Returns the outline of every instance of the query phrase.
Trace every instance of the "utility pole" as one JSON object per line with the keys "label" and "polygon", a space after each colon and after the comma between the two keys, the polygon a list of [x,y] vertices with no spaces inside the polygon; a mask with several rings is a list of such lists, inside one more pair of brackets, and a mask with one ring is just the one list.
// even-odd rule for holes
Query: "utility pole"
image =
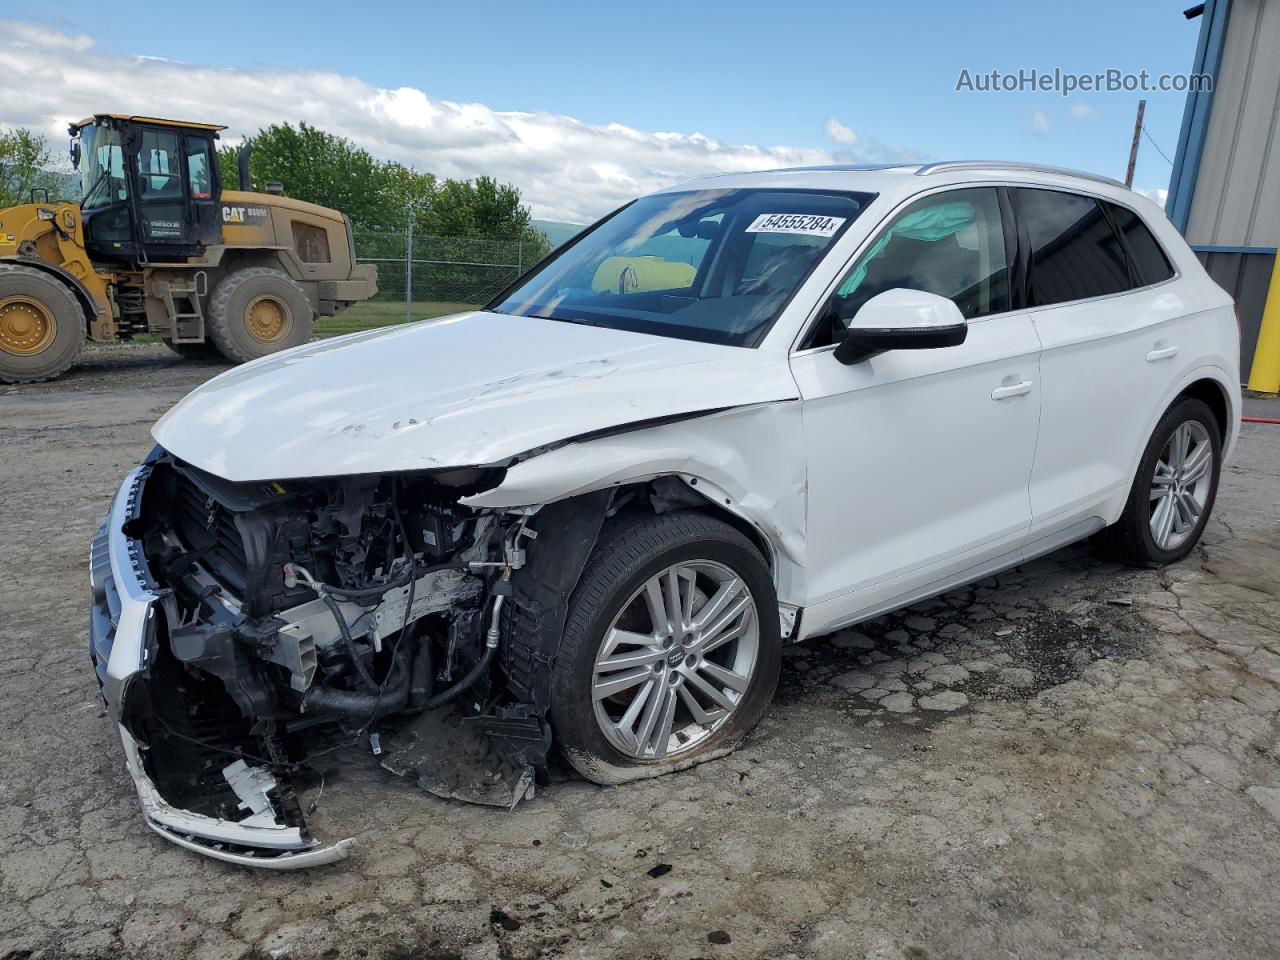
{"label": "utility pole", "polygon": [[1125,182],[1126,187],[1132,187],[1142,131],[1146,104],[1147,100],[1141,99],[1138,105]]}

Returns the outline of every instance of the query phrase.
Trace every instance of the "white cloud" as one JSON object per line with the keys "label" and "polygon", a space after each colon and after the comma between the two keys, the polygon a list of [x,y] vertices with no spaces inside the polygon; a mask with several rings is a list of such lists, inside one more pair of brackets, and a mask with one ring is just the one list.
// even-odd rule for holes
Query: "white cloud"
{"label": "white cloud", "polygon": [[856,146],[859,141],[857,134],[850,128],[835,118],[830,116],[826,122],[824,128],[826,135],[832,142],[844,146]]}
{"label": "white cloud", "polygon": [[1068,110],[1069,115],[1073,120],[1082,121],[1089,121],[1098,119],[1100,116],[1099,112],[1093,107],[1085,103],[1077,102],[1071,104]]}
{"label": "white cloud", "polygon": [[[25,125],[49,134],[57,144],[65,135],[66,125],[90,112],[125,112],[227,124],[226,139],[232,141],[274,122],[306,122],[348,138],[376,155],[447,177],[470,178],[484,173],[518,186],[535,217],[585,223],[642,193],[699,175],[833,162],[832,152],[822,148],[721,143],[700,133],[643,131],[618,123],[590,124],[555,113],[502,111],[483,104],[444,101],[412,87],[378,88],[350,75],[308,70],[235,69],[185,64],[153,56],[114,56],[94,52],[92,38],[0,19],[0,125]],[[847,148],[858,142],[852,131],[835,121],[840,145],[840,159],[911,160],[913,155],[869,140],[857,155]]]}
{"label": "white cloud", "polygon": [[1168,190],[1164,188],[1153,188],[1147,189],[1135,188],[1136,191],[1154,202],[1162,208],[1165,207],[1168,197]]}
{"label": "white cloud", "polygon": [[1046,135],[1051,131],[1052,127],[1051,123],[1047,115],[1041,111],[1037,110],[1032,112],[1031,117],[1031,127],[1033,132],[1039,135]]}
{"label": "white cloud", "polygon": [[58,50],[69,52],[85,52],[93,46],[93,39],[85,34],[73,36],[51,29],[32,24],[14,21],[0,21],[0,28],[4,33],[3,44],[19,49]]}

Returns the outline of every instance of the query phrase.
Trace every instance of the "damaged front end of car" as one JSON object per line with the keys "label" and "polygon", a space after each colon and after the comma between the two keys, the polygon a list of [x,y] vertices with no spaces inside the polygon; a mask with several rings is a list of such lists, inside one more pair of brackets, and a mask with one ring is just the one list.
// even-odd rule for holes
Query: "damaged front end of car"
{"label": "damaged front end of car", "polygon": [[461,468],[261,482],[224,480],[158,448],[126,479],[91,550],[90,651],[150,827],[175,843],[225,861],[284,869],[328,863],[348,855],[353,839],[326,846],[311,836],[294,785],[312,772],[308,756],[363,739],[384,755],[384,765],[440,795],[509,806],[532,794],[550,747],[550,674],[568,600],[615,495],[606,490],[535,508],[484,510],[460,502],[501,482],[503,468]]}

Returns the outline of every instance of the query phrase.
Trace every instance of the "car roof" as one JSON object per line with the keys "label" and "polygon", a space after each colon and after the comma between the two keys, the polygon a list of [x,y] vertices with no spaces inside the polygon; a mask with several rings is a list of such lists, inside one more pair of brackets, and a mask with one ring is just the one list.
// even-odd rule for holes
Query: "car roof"
{"label": "car roof", "polygon": [[941,161],[925,163],[878,163],[807,166],[708,176],[680,183],[660,192],[675,192],[695,189],[762,188],[816,189],[871,192],[897,200],[940,186],[955,186],[981,182],[1022,183],[1039,186],[1073,189],[1118,200],[1133,205],[1151,202],[1114,179],[1096,174],[1053,166],[1003,161]]}

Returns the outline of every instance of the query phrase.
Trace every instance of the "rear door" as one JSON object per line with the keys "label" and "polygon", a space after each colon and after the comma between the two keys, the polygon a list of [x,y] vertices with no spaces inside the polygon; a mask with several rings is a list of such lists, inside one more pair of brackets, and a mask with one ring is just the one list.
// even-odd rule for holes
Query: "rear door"
{"label": "rear door", "polygon": [[1030,252],[1026,281],[1034,326],[1041,343],[1041,424],[1030,488],[1032,523],[1029,542],[1066,533],[1082,534],[1111,520],[1116,498],[1127,494],[1133,465],[1147,439],[1144,433],[1179,369],[1177,359],[1187,308],[1167,281],[1175,275],[1169,260],[1136,213],[1125,207],[1082,194],[1050,189],[1016,188],[1012,192],[1022,243]]}

